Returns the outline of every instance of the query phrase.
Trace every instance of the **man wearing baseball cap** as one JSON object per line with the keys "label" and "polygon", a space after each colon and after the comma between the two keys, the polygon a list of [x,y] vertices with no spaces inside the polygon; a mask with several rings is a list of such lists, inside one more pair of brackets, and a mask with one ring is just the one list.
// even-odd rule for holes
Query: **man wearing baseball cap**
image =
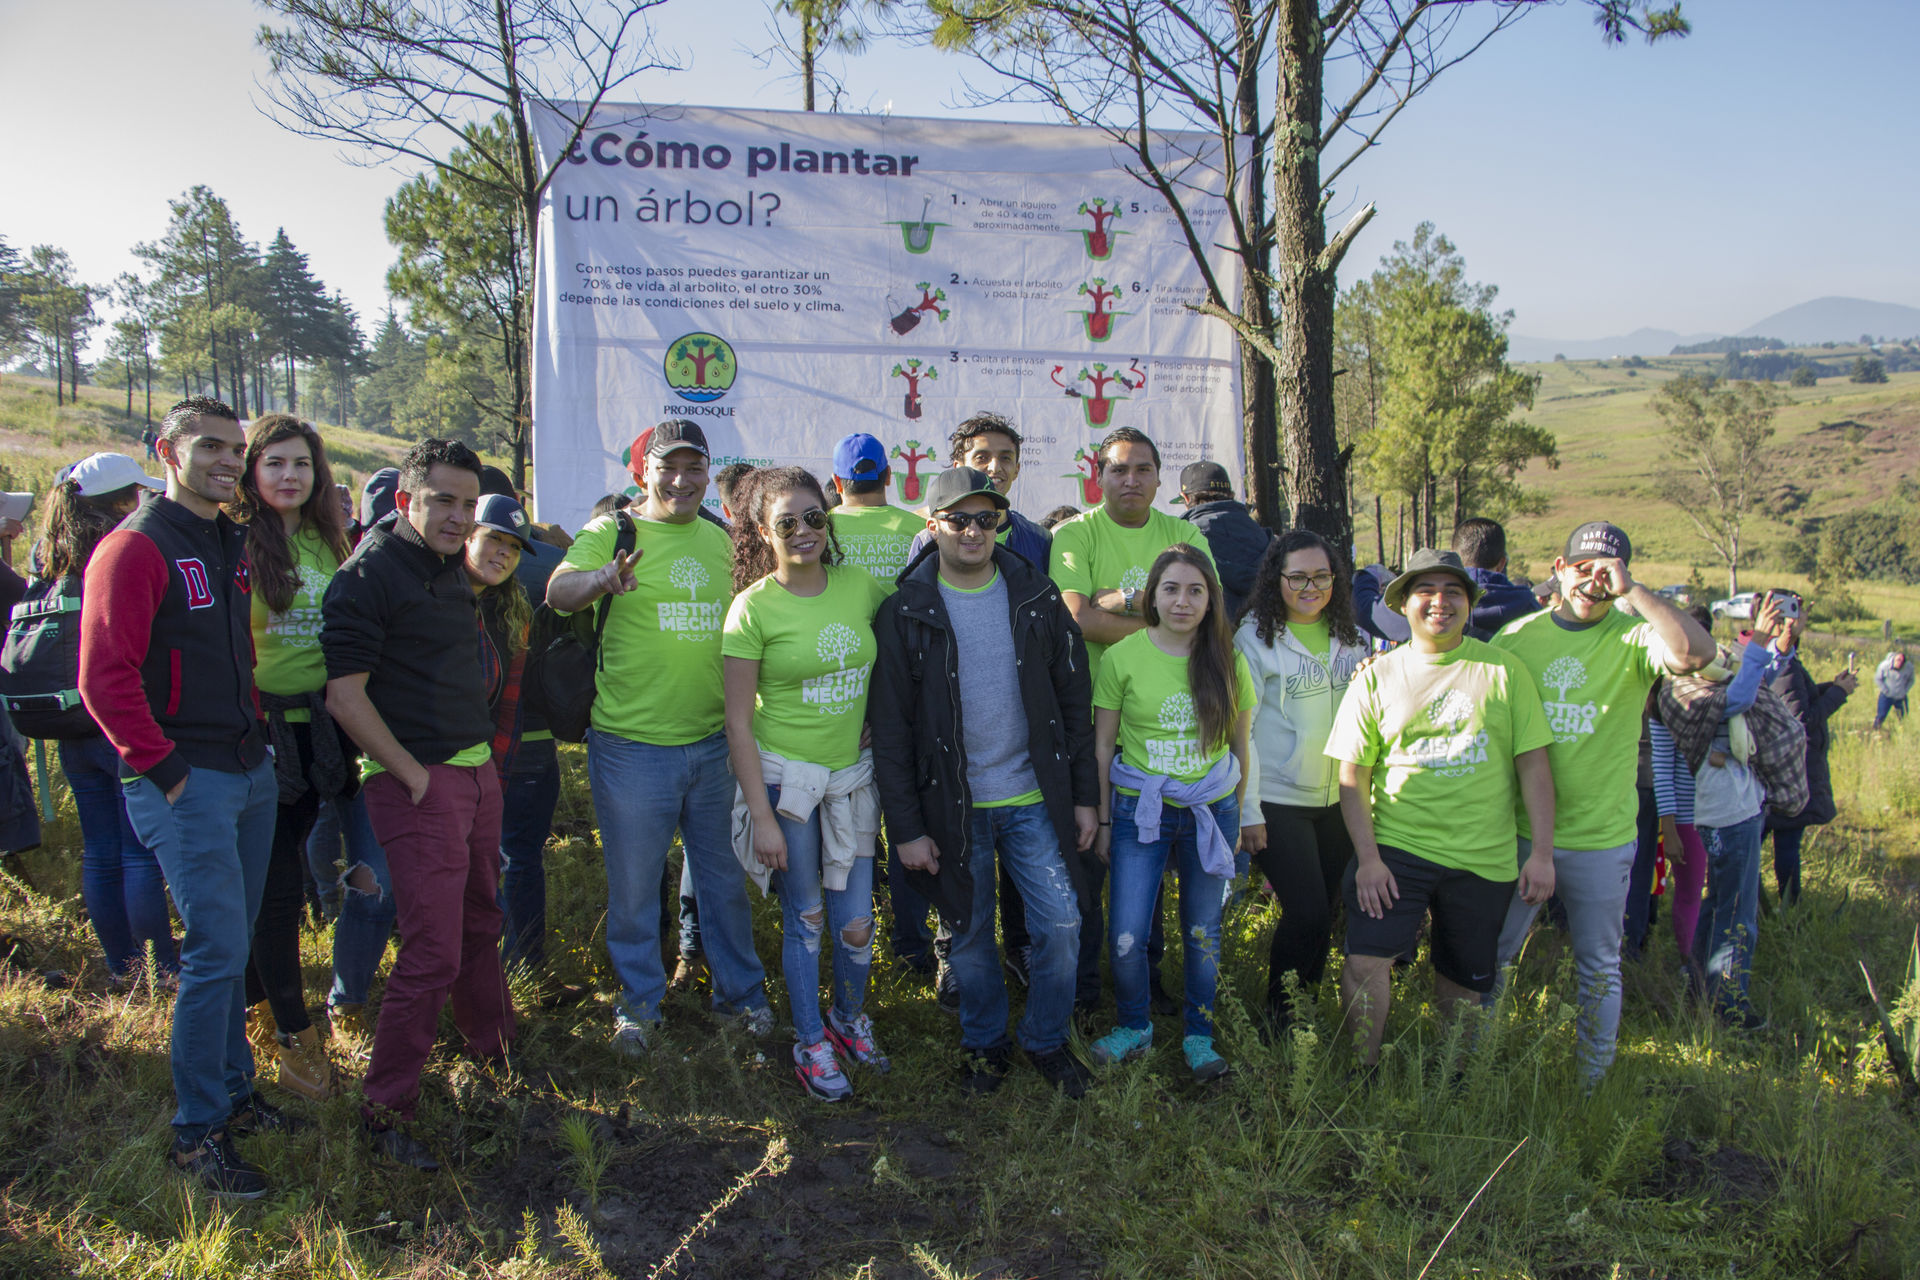
{"label": "man wearing baseball cap", "polygon": [[1226,468],[1216,461],[1203,460],[1188,464],[1180,474],[1180,500],[1185,507],[1182,517],[1197,528],[1210,547],[1221,582],[1229,620],[1237,619],[1252,590],[1259,564],[1275,535],[1255,521],[1246,505],[1234,499],[1232,482]]}
{"label": "man wearing baseball cap", "polygon": [[1356,851],[1345,878],[1347,932],[1341,986],[1347,1021],[1358,1033],[1365,1065],[1376,1063],[1391,995],[1394,958],[1413,950],[1423,918],[1432,911],[1431,951],[1437,1002],[1445,1014],[1492,990],[1496,974],[1496,939],[1511,896],[1536,905],[1554,892],[1554,864],[1542,853],[1515,870],[1512,855],[1516,801],[1542,834],[1554,829],[1556,802],[1545,751],[1551,738],[1530,673],[1517,659],[1463,634],[1481,590],[1453,551],[1421,548],[1385,590],[1384,601],[1408,620],[1411,640],[1357,672],[1339,709],[1324,754],[1339,761],[1341,807]]}
{"label": "man wearing baseball cap", "polygon": [[[1712,662],[1717,649],[1707,632],[1663,597],[1634,581],[1628,569],[1632,547],[1624,530],[1598,520],[1575,528],[1553,566],[1558,603],[1507,625],[1489,643],[1524,662],[1540,693],[1554,741],[1547,751],[1557,795],[1553,856],[1556,891],[1566,910],[1579,986],[1579,1058],[1588,1084],[1596,1084],[1613,1060],[1621,1006],[1620,957],[1629,878],[1637,843],[1637,746],[1647,694],[1662,674],[1692,672]],[[1515,896],[1499,939],[1499,960],[1503,970],[1517,958],[1539,905]],[[1518,856],[1523,862],[1534,855],[1533,830],[1520,812]],[[1614,606],[1624,599],[1640,621]]]}
{"label": "man wearing baseball cap", "polygon": [[948,961],[957,978],[963,1052],[962,1087],[976,1095],[997,1089],[1009,1067],[1008,1004],[995,937],[996,854],[1023,893],[1032,945],[1025,1013],[1016,1034],[1029,1059],[1048,1081],[1073,1098],[1083,1094],[1089,1074],[1067,1048],[1079,953],[1080,894],[1091,891],[1079,860],[1067,852],[1091,849],[1097,826],[1090,681],[1080,635],[1056,587],[1039,567],[995,542],[1008,501],[981,471],[961,465],[939,473],[930,483],[927,525],[937,552],[917,558],[873,621],[879,648],[868,705],[876,779],[896,861],[954,930]]}
{"label": "man wearing baseball cap", "polygon": [[867,569],[891,593],[896,579],[907,564],[914,539],[925,527],[925,521],[910,511],[889,504],[887,494],[892,478],[886,448],[875,436],[853,432],[835,445],[833,460],[833,482],[842,502],[833,511],[833,529],[848,563]]}
{"label": "man wearing baseball cap", "polygon": [[737,1017],[753,1035],[770,1035],[773,1027],[762,966],[754,947],[746,883],[731,848],[731,821],[735,789],[724,732],[721,633],[731,591],[732,544],[724,530],[699,516],[709,484],[710,450],[702,428],[690,420],[668,419],[654,426],[635,455],[644,496],[633,505],[593,520],[583,529],[547,585],[547,603],[562,613],[607,608],[587,749],[591,789],[600,825],[608,886],[607,947],[621,987],[612,1044],[625,1057],[646,1055],[661,1021],[667,981],[660,942],[664,870],[677,828],[697,898],[716,1014]]}

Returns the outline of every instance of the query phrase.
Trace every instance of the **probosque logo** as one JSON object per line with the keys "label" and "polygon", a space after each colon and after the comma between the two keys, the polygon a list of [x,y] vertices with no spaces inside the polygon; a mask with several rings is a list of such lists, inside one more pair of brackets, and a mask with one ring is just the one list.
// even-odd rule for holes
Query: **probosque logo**
{"label": "probosque logo", "polygon": [[738,364],[734,351],[724,339],[712,333],[697,332],[682,336],[669,345],[663,363],[664,377],[671,389],[684,400],[696,403],[710,403],[723,397],[733,384],[738,374]]}

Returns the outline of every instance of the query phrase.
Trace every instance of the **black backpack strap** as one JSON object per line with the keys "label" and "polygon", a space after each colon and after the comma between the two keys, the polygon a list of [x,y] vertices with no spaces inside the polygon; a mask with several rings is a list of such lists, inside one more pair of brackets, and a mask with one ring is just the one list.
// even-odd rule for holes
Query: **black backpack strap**
{"label": "black backpack strap", "polygon": [[[614,550],[615,557],[632,552],[637,544],[637,530],[630,517],[624,509],[615,513],[617,524],[617,535]],[[609,591],[602,598],[597,609],[593,638],[596,670],[604,670],[604,660],[601,651],[601,640],[609,615],[614,592]]]}

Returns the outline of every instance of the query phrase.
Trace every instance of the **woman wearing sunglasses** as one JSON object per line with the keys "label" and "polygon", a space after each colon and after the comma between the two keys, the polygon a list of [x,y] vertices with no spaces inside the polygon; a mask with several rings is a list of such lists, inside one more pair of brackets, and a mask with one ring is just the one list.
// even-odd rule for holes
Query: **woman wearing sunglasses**
{"label": "woman wearing sunglasses", "polygon": [[[880,823],[865,726],[868,681],[878,651],[871,622],[887,590],[865,569],[844,564],[818,479],[798,467],[756,470],[742,484],[734,529],[734,596],[723,631],[726,736],[739,792],[734,826],[737,852],[762,888],[776,876],[783,918],[782,962],[797,1040],[793,1055],[796,1075],[811,1096],[837,1102],[853,1093],[840,1059],[886,1071],[864,1004],[872,954],[872,851]],[[819,952],[831,934],[832,1002],[824,1019],[819,1004]]]}
{"label": "woman wearing sunglasses", "polygon": [[1300,1011],[1309,1010],[1325,967],[1332,934],[1333,913],[1353,847],[1339,807],[1337,763],[1323,754],[1342,695],[1366,652],[1354,618],[1350,570],[1343,556],[1316,533],[1294,529],[1276,540],[1264,555],[1234,646],[1247,661],[1261,696],[1251,735],[1254,766],[1247,791],[1267,825],[1265,847],[1253,856],[1277,895],[1282,911],[1271,942],[1267,1011],[1268,1032],[1283,1033],[1297,1014],[1287,979],[1291,974],[1300,994]]}

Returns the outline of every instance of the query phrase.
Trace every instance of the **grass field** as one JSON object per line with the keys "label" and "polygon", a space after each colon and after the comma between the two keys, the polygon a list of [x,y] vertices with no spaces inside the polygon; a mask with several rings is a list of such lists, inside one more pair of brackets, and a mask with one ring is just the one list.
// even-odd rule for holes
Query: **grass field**
{"label": "grass field", "polygon": [[[1561,465],[1555,470],[1536,463],[1521,478],[1549,501],[1545,515],[1513,518],[1508,527],[1513,558],[1537,574],[1550,565],[1572,527],[1594,518],[1619,523],[1635,539],[1635,575],[1661,584],[1685,582],[1698,566],[1715,597],[1726,594],[1726,572],[1680,511],[1652,496],[1651,481],[1663,464],[1662,429],[1650,402],[1659,385],[1683,373],[1710,373],[1718,367],[1719,356],[1651,358],[1635,369],[1616,361],[1569,361],[1528,366],[1544,378],[1529,421],[1556,434]],[[1775,384],[1788,400],[1775,419],[1779,480],[1797,485],[1805,502],[1796,512],[1750,522],[1746,541],[1760,552],[1755,564],[1742,572],[1742,589],[1778,584],[1806,589],[1806,578],[1780,571],[1776,548],[1797,537],[1793,522],[1810,514],[1829,514],[1861,507],[1891,495],[1900,479],[1920,476],[1920,372],[1905,372],[1880,385],[1853,384],[1843,377],[1823,378],[1811,389]],[[1899,634],[1920,635],[1920,590],[1892,583],[1858,582],[1850,588],[1872,617],[1847,629],[1878,635],[1882,619],[1892,619]],[[1357,543],[1370,555],[1375,545],[1370,502],[1358,518]],[[1818,353],[1829,363],[1846,363],[1854,350]],[[1387,543],[1393,542],[1393,510],[1385,510]]]}
{"label": "grass field", "polygon": [[[1664,918],[1645,959],[1628,969],[1620,1059],[1597,1093],[1583,1095],[1573,1057],[1573,978],[1563,937],[1537,930],[1509,998],[1462,1029],[1435,1021],[1425,966],[1398,976],[1384,1068],[1371,1086],[1357,1081],[1337,1023],[1336,960],[1316,996],[1316,1023],[1279,1046],[1262,1045],[1244,1015],[1262,994],[1272,908],[1254,899],[1228,917],[1220,1009],[1232,1078],[1198,1091],[1177,1059],[1178,1022],[1161,1018],[1155,1054],[1110,1074],[1078,1104],[1056,1097],[1024,1066],[989,1100],[968,1100],[956,1089],[958,1026],[880,950],[869,1008],[896,1067],[838,1109],[805,1100],[786,1066],[790,1037],[757,1043],[712,1026],[691,994],[672,998],[663,1045],[641,1064],[611,1056],[604,880],[580,751],[563,749],[563,798],[548,851],[549,949],[557,974],[594,992],[569,1011],[524,1007],[518,1071],[493,1073],[458,1056],[450,1030],[428,1071],[423,1125],[450,1163],[432,1179],[373,1163],[359,1141],[353,1099],[296,1108],[316,1122],[301,1135],[243,1140],[275,1185],[265,1201],[222,1207],[163,1170],[172,1102],[165,993],[108,994],[79,895],[79,836],[63,785],[41,847],[0,862],[0,930],[19,943],[0,971],[0,1277],[285,1277],[531,1280],[619,1277],[1226,1277],[1430,1278],[1905,1277],[1920,1274],[1920,1130],[1890,1066],[1858,965],[1887,989],[1901,986],[1920,906],[1920,732],[1867,735],[1871,696],[1860,694],[1837,716],[1833,768],[1843,816],[1809,838],[1804,902],[1763,915],[1754,987],[1770,1029],[1738,1036],[1686,1004]],[[50,386],[0,378],[0,462],[30,479],[97,447],[140,448],[107,402],[54,413]],[[1634,508],[1624,518],[1649,549],[1641,573],[1680,582],[1687,558],[1672,515]],[[756,934],[781,1022],[777,909],[757,901]],[[356,468],[398,454],[393,442],[345,432],[339,452]],[[328,935],[311,928],[302,941],[315,1005],[328,978]],[[1529,559],[1585,509],[1568,504],[1521,534]],[[1570,400],[1616,371],[1555,369]],[[1582,410],[1630,404],[1652,369]],[[1822,676],[1844,660],[1835,646],[1811,654]],[[1606,448],[1607,413],[1591,414],[1592,448]],[[1881,409],[1805,405],[1814,418]]]}

